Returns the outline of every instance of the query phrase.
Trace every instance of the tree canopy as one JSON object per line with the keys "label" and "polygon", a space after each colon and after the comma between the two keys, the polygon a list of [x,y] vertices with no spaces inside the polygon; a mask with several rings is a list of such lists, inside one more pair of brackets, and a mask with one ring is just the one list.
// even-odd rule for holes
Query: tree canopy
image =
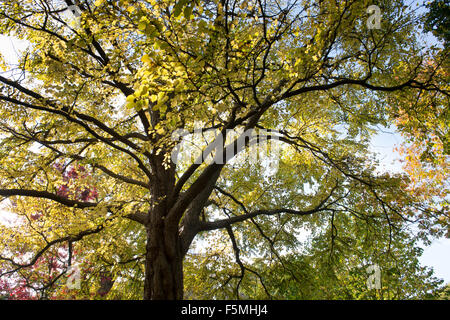
{"label": "tree canopy", "polygon": [[450,1],[446,0],[435,0],[427,3],[426,7],[430,10],[425,16],[425,30],[430,31],[447,45],[450,40]]}
{"label": "tree canopy", "polygon": [[[137,299],[225,298],[298,299],[384,299],[425,298],[441,284],[431,271],[418,263],[418,242],[449,233],[448,190],[448,104],[448,50],[425,44],[421,30],[424,19],[418,9],[400,0],[378,1],[380,26],[368,23],[378,13],[370,10],[371,1],[298,0],[294,1],[262,0],[247,1],[231,0],[79,0],[0,0],[0,33],[27,41],[28,45],[14,66],[1,60],[0,85],[0,192],[7,209],[18,216],[14,224],[0,226],[0,289],[22,298],[103,298]],[[382,172],[369,144],[379,128],[395,126],[404,137],[405,173]],[[379,265],[383,279],[381,288],[369,290],[366,285],[368,265]],[[78,265],[81,285],[74,289],[66,284]]]}

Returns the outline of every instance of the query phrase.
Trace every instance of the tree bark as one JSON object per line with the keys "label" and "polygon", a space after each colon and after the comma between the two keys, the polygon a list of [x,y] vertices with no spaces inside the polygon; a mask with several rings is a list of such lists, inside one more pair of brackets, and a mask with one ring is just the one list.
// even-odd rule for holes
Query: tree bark
{"label": "tree bark", "polygon": [[160,218],[158,222],[154,221],[147,228],[147,248],[145,264],[144,300],[179,300],[183,299],[183,256],[180,244],[179,236],[175,233],[167,233],[172,228],[167,228],[164,223],[164,219]]}
{"label": "tree bark", "polygon": [[181,243],[178,228],[179,221],[167,219],[171,205],[168,201],[168,197],[174,189],[175,181],[175,165],[173,164],[168,168],[164,167],[164,157],[160,155],[154,157],[152,163],[152,170],[153,176],[151,180],[151,185],[152,200],[151,209],[148,216],[148,220],[144,223],[147,233],[146,253],[145,262],[144,300],[178,300],[183,299],[183,254],[181,248]]}

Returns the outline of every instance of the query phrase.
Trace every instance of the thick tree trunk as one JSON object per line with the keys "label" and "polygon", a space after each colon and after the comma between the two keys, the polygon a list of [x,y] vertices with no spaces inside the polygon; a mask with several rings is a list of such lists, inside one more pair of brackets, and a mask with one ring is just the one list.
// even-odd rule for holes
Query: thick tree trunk
{"label": "thick tree trunk", "polygon": [[177,232],[168,232],[174,228],[167,228],[164,223],[164,219],[160,219],[152,222],[147,229],[147,250],[145,264],[145,272],[144,295],[144,300],[178,300],[183,299],[183,255],[181,250],[179,237]]}
{"label": "thick tree trunk", "polygon": [[145,223],[147,234],[144,289],[144,300],[178,300],[183,299],[183,256],[178,228],[179,221],[174,220],[169,222],[167,218],[171,206],[168,202],[168,196],[172,193],[175,183],[175,165],[173,164],[168,168],[163,165],[164,161],[163,152],[152,160],[152,173],[155,175],[150,179],[151,183],[152,202],[149,214],[149,220]]}

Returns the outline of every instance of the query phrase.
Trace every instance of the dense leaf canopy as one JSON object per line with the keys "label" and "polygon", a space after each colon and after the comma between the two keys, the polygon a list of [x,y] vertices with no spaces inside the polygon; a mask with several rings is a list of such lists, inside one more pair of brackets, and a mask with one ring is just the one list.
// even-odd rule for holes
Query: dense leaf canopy
{"label": "dense leaf canopy", "polygon": [[[12,225],[0,225],[0,291],[13,292],[17,298],[49,297],[56,298],[181,298],[183,285],[182,272],[184,263],[184,298],[381,299],[427,298],[440,284],[430,270],[419,265],[419,242],[448,233],[449,228],[448,195],[448,104],[448,50],[424,44],[420,6],[410,6],[400,0],[378,1],[381,14],[380,29],[369,25],[371,1],[184,0],[0,1],[0,33],[24,40],[28,45],[15,66],[0,60],[3,70],[0,74],[0,193],[6,206],[17,218]],[[382,172],[369,144],[379,128],[394,126],[404,135],[405,173]],[[383,279],[381,290],[369,290],[366,285],[368,265],[379,264]],[[76,265],[81,269],[82,282],[79,289],[67,288],[68,267]],[[240,150],[238,140],[251,130],[266,138],[266,143],[253,144],[247,139]]]}

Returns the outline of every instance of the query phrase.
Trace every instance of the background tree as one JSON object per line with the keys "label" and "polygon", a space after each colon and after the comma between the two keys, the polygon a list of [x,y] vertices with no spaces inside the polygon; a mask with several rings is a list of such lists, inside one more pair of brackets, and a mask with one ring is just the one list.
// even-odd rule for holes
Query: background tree
{"label": "background tree", "polygon": [[[367,150],[377,125],[388,126],[409,110],[405,128],[419,131],[421,118],[431,104],[440,116],[448,104],[448,81],[442,51],[422,46],[416,29],[421,18],[401,1],[380,1],[382,20],[380,29],[370,29],[367,23],[369,1],[210,1],[56,0],[0,1],[0,27],[2,34],[13,35],[30,43],[17,66],[5,66],[1,76],[0,196],[11,199],[10,210],[20,213],[29,223],[4,231],[0,259],[3,276],[28,271],[40,258],[65,244],[81,251],[80,262],[93,273],[112,274],[113,288],[125,288],[131,292],[141,292],[145,299],[179,299],[183,297],[183,262],[190,263],[188,252],[195,238],[211,248],[230,249],[239,272],[216,280],[245,282],[249,274],[259,282],[268,297],[276,296],[265,284],[263,274],[251,266],[255,258],[271,255],[280,262],[302,248],[297,234],[311,230],[318,233],[328,221],[332,239],[336,240],[339,230],[334,222],[353,218],[356,225],[372,221],[378,228],[367,228],[376,250],[390,254],[400,231],[410,222],[419,222],[425,239],[431,232],[440,235],[448,229],[448,209],[445,204],[445,191],[413,194],[409,177],[378,172],[374,158]],[[278,170],[269,171],[266,159],[251,164],[244,157],[257,152],[245,134],[254,129],[269,140],[268,145],[274,148],[278,139],[283,146],[277,162]],[[174,160],[179,132],[191,134],[201,131],[192,141],[205,157]],[[81,165],[87,173],[67,180],[67,174]],[[427,126],[448,132],[447,123]],[[68,11],[76,7],[80,15],[75,21]],[[189,276],[203,270],[191,267]],[[333,240],[332,254],[339,247]],[[215,253],[227,259],[226,251]],[[66,272],[67,260],[59,274]],[[360,245],[346,240],[350,247]],[[443,139],[437,133],[432,139]]]}
{"label": "background tree", "polygon": [[448,284],[447,284],[440,294],[440,299],[443,300],[450,300],[450,285]]}
{"label": "background tree", "polygon": [[426,6],[429,10],[425,16],[425,31],[430,31],[443,42],[446,47],[450,40],[450,1],[446,0],[436,0],[434,1],[430,1]]}

